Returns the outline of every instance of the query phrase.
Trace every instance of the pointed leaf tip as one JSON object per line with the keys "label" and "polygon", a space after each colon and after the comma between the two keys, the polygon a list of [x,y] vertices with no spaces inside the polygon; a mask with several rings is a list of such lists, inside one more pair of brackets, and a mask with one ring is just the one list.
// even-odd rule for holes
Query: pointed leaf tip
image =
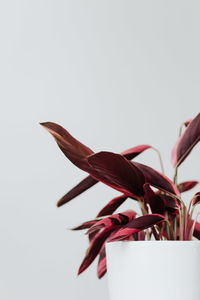
{"label": "pointed leaf tip", "polygon": [[174,147],[172,151],[172,157],[171,155],[172,164],[174,167],[178,167],[186,158],[190,153],[196,144],[199,142],[200,138],[200,113],[198,113],[198,114],[188,125],[183,133],[179,138]]}

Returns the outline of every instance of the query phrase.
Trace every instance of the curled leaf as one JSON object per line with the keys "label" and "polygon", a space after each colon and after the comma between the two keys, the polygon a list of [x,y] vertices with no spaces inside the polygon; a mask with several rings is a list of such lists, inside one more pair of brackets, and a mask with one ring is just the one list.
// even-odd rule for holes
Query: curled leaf
{"label": "curled leaf", "polygon": [[88,166],[87,157],[92,154],[93,154],[93,151],[89,148],[77,140],[66,130],[61,126],[55,123],[51,122],[46,122],[44,123],[40,123],[54,138],[60,149],[71,162],[78,167],[83,170],[88,171]]}
{"label": "curled leaf", "polygon": [[200,202],[200,192],[198,192],[194,195],[192,204],[193,206],[199,204]]}
{"label": "curled leaf", "polygon": [[97,230],[101,229],[105,227],[109,227],[116,226],[129,223],[129,222],[135,218],[136,214],[136,212],[131,210],[128,210],[122,213],[118,213],[111,216],[105,218],[93,224],[89,229],[87,233],[88,234],[89,234]]}
{"label": "curled leaf", "polygon": [[178,167],[185,159],[189,154],[197,143],[199,142],[200,138],[200,112],[188,125],[184,132],[179,138],[172,151],[172,164],[174,167]]}
{"label": "curled leaf", "polygon": [[[199,222],[195,222],[195,226],[193,234],[193,236],[199,240],[200,240],[200,223]],[[194,221],[193,219],[191,223],[193,226]]]}
{"label": "curled leaf", "polygon": [[126,225],[124,225],[121,229],[117,230],[114,234],[112,234],[108,240],[109,241],[114,241],[121,240],[128,237],[133,234],[148,228],[161,222],[165,220],[165,217],[161,215],[157,214],[149,214],[151,215],[147,215],[136,218]]}

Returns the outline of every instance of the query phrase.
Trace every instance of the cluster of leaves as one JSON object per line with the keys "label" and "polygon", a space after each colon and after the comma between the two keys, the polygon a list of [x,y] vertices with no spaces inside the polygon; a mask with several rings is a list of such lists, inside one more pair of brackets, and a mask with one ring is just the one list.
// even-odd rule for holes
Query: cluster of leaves
{"label": "cluster of leaves", "polygon": [[[154,169],[146,165],[133,161],[138,155],[150,148],[158,152],[156,149],[148,145],[140,145],[118,154],[110,152],[103,152],[95,153],[72,136],[64,128],[57,124],[50,122],[40,123],[54,138],[57,144],[66,157],[76,166],[89,174],[88,176],[72,189],[58,201],[57,205],[62,206],[99,182],[102,182],[107,185],[120,192],[122,194],[111,200],[98,214],[95,219],[88,221],[73,229],[74,230],[82,230],[87,229],[89,241],[89,246],[84,259],[79,269],[78,274],[82,273],[94,260],[99,255],[98,269],[97,272],[100,279],[106,272],[106,262],[105,243],[114,241],[141,240],[149,240],[152,238],[156,240],[192,240],[193,237],[200,239],[200,223],[193,219],[192,217],[195,206],[200,202],[200,192],[196,193],[190,202],[189,207],[186,206],[181,198],[181,194],[195,187],[199,183],[196,181],[189,181],[177,184],[177,176],[178,168],[183,162],[193,148],[200,141],[200,112],[194,119],[184,123],[181,127],[179,138],[172,152],[172,164],[175,169],[174,181],[172,181],[164,175],[164,171],[160,173]],[[114,214],[114,213],[128,198],[138,201],[141,209],[141,216],[137,216],[136,212],[132,210]]]}

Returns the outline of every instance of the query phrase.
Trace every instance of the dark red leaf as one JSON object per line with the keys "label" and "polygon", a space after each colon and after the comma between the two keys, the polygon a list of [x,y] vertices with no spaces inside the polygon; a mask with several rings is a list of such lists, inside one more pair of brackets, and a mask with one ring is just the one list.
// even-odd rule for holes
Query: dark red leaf
{"label": "dark red leaf", "polygon": [[144,174],[146,183],[148,183],[153,186],[163,191],[170,193],[170,194],[179,196],[179,192],[176,186],[169,178],[150,167],[139,163],[134,162],[130,162],[133,164]]}
{"label": "dark red leaf", "polygon": [[[82,193],[97,183],[98,181],[91,177],[92,176],[88,176],[71,190],[58,201],[57,205],[58,207],[68,202]],[[133,159],[134,158],[138,155],[140,154],[147,149],[151,148],[151,146],[147,145],[140,145],[135,147],[134,147],[123,152],[121,154],[129,160]],[[122,198],[119,197],[119,199],[113,199],[113,203],[112,200],[105,208],[105,210],[109,209],[113,206],[114,211],[113,212],[121,205],[120,200],[122,200],[123,202]],[[102,211],[103,215],[112,214],[109,212],[104,214],[104,212]],[[119,205],[117,207],[117,205],[119,201]],[[124,202],[127,198],[127,196],[126,199],[124,199]],[[116,209],[115,207],[116,205]]]}
{"label": "dark red leaf", "polygon": [[97,217],[103,216],[110,215],[122,204],[123,204],[128,197],[124,195],[117,197],[113,199],[98,213]]}
{"label": "dark red leaf", "polygon": [[[194,233],[193,231],[193,236],[199,240],[200,240],[200,223],[198,222],[195,223]],[[192,226],[194,221],[195,220],[192,220]]]}
{"label": "dark red leaf", "polygon": [[82,170],[87,171],[89,170],[87,159],[89,155],[93,154],[93,151],[86,146],[81,143],[72,136],[61,126],[55,123],[50,122],[46,122],[44,123],[40,123],[54,138],[56,141],[58,145],[61,150],[70,161]]}
{"label": "dark red leaf", "polygon": [[121,153],[121,155],[122,155],[128,159],[129,160],[131,160],[146,150],[152,147],[149,145],[140,145],[135,147],[134,147],[127,150]]}
{"label": "dark red leaf", "polygon": [[99,279],[100,279],[104,276],[107,271],[106,257],[105,246],[101,251],[99,255],[99,260],[97,270],[97,274]]}
{"label": "dark red leaf", "polygon": [[174,147],[172,151],[172,163],[174,167],[179,166],[185,159],[189,154],[195,145],[199,142],[200,138],[200,112],[189,124],[182,135],[180,137]]}
{"label": "dark red leaf", "polygon": [[96,221],[98,220],[93,220],[85,222],[80,225],[73,228],[71,229],[75,231],[78,230],[82,230],[90,228],[90,227],[99,221],[100,220]]}
{"label": "dark red leaf", "polygon": [[198,192],[194,195],[192,204],[193,206],[200,203],[200,192]]}
{"label": "dark red leaf", "polygon": [[165,209],[165,203],[163,199],[151,189],[149,184],[145,184],[144,187],[144,191],[145,193],[144,198],[146,203],[148,203],[151,209],[152,213],[164,215]]}
{"label": "dark red leaf", "polygon": [[177,188],[178,187],[180,193],[182,193],[190,190],[196,186],[199,182],[197,181],[185,181],[187,182],[183,182],[179,184],[178,184]]}
{"label": "dark red leaf", "polygon": [[[92,169],[94,169],[96,173],[94,175],[95,178],[110,186],[126,195],[137,199],[139,197],[143,196],[143,184],[145,183],[145,179],[142,172],[134,165],[130,163],[127,159],[122,156],[118,154],[115,154],[111,152],[99,152],[88,157],[88,161]],[[91,171],[91,175],[93,175],[93,171]]]}
{"label": "dark red leaf", "polygon": [[57,202],[57,206],[59,207],[63,205],[76,197],[94,185],[99,182],[90,176],[85,177],[80,183],[73,188],[66,194]]}
{"label": "dark red leaf", "polygon": [[161,198],[162,198],[165,204],[165,209],[170,213],[175,214],[179,213],[178,208],[180,207],[180,203],[173,197],[170,195],[164,193],[160,191],[157,191],[156,194],[157,195]]}
{"label": "dark red leaf", "polygon": [[145,240],[146,234],[146,232],[145,231],[142,231],[138,232],[138,240],[141,241]]}
{"label": "dark red leaf", "polygon": [[79,269],[78,274],[78,275],[80,274],[89,267],[89,266],[95,259],[99,253],[101,249],[103,249],[105,242],[110,235],[110,234],[116,230],[116,226],[112,226],[114,227],[104,229],[98,236],[93,239],[88,249],[85,257]]}
{"label": "dark red leaf", "polygon": [[100,230],[95,230],[97,231],[94,231],[90,234],[88,235],[89,241],[89,242],[93,242],[91,241],[96,237]]}
{"label": "dark red leaf", "polygon": [[98,221],[92,225],[89,229],[87,233],[89,234],[93,232],[94,231],[102,229],[104,227],[121,226],[122,224],[126,224],[128,223],[135,218],[136,214],[136,212],[132,210],[128,210],[122,213],[118,213],[103,219],[99,221]]}
{"label": "dark red leaf", "polygon": [[108,241],[114,241],[121,240],[128,237],[129,236],[140,231],[148,228],[161,222],[165,220],[165,217],[161,215],[155,214],[149,214],[151,215],[147,215],[136,218],[126,225],[125,225],[120,229],[111,235]]}

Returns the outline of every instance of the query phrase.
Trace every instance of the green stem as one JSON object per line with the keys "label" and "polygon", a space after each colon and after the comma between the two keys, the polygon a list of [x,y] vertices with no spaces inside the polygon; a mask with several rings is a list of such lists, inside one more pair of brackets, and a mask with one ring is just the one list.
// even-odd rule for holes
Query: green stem
{"label": "green stem", "polygon": [[177,184],[177,180],[178,172],[178,167],[175,167],[174,179],[173,180],[174,184],[178,185]]}
{"label": "green stem", "polygon": [[161,154],[159,150],[153,147],[151,148],[156,151],[158,155],[160,163],[162,173],[165,174],[164,171],[164,167],[162,159]]}
{"label": "green stem", "polygon": [[183,211],[183,241],[185,238],[185,227],[186,223],[185,216],[186,218],[185,209],[186,209],[184,204]]}
{"label": "green stem", "polygon": [[175,216],[174,221],[174,230],[175,240],[177,240],[177,216]]}
{"label": "green stem", "polygon": [[179,240],[182,240],[182,212],[180,207],[178,208],[179,210]]}
{"label": "green stem", "polygon": [[169,233],[169,240],[174,240],[174,233],[171,225],[169,221],[170,220],[165,219],[167,220],[165,220],[168,226],[167,229],[168,227]]}

